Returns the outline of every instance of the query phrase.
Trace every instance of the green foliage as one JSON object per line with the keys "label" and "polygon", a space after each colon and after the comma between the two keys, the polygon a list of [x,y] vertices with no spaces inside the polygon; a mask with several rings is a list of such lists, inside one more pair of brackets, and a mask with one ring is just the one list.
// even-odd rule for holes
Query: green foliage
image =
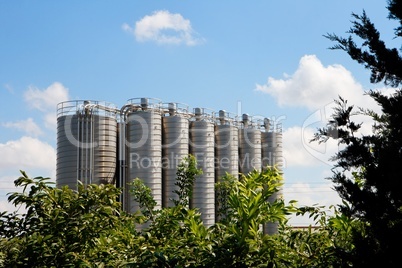
{"label": "green foliage", "polygon": [[[395,258],[396,252],[390,241],[398,242],[402,237],[402,184],[401,180],[402,172],[400,165],[402,158],[401,150],[402,146],[402,119],[401,115],[402,107],[402,92],[398,90],[393,95],[385,96],[377,92],[369,92],[370,96],[382,107],[382,114],[377,114],[371,111],[361,111],[373,119],[375,123],[373,133],[369,135],[358,135],[358,129],[351,128],[346,122],[352,121],[353,108],[349,106],[340,107],[333,117],[339,124],[336,128],[343,131],[344,135],[339,135],[338,142],[345,144],[345,148],[339,151],[333,158],[336,162],[336,168],[331,179],[335,184],[335,188],[340,195],[349,205],[341,206],[343,213],[353,219],[358,219],[364,224],[355,228],[353,233],[355,248],[349,258],[360,263],[359,259],[363,259],[369,263],[388,263],[392,266],[400,261]],[[325,128],[316,136],[327,138]]]}
{"label": "green foliage", "polygon": [[217,221],[223,222],[227,222],[227,215],[232,212],[229,205],[229,202],[228,202],[231,191],[235,186],[236,182],[238,179],[233,176],[233,175],[226,173],[226,175],[220,178],[220,180],[216,183],[215,187],[216,197],[216,215]]}
{"label": "green foliage", "polygon": [[307,215],[315,221],[314,227],[310,226],[305,230],[294,229],[287,227],[284,228],[279,238],[285,242],[291,249],[292,259],[294,260],[293,267],[352,267],[352,264],[345,254],[353,250],[354,246],[352,240],[353,228],[361,223],[357,220],[353,220],[340,212],[337,208],[333,207],[332,216],[328,216],[324,207],[320,206],[299,207],[296,215]]}
{"label": "green foliage", "polygon": [[[347,244],[348,239],[342,240],[336,237],[350,231],[349,222],[340,217],[332,219],[327,217],[318,210],[296,208],[293,201],[287,206],[282,199],[269,203],[268,198],[281,187],[282,179],[276,168],[269,168],[261,172],[254,171],[238,179],[228,176],[221,180],[220,187],[225,194],[221,199],[226,209],[224,220],[208,228],[203,225],[199,211],[188,208],[186,200],[190,197],[193,178],[197,172],[189,171],[196,166],[195,159],[187,159],[188,163],[183,166],[180,187],[188,187],[179,191],[180,197],[176,206],[154,211],[155,202],[148,187],[139,180],[135,180],[131,189],[135,199],[141,204],[142,215],[134,214],[128,215],[121,211],[120,203],[116,201],[121,191],[110,185],[95,185],[79,186],[77,192],[66,187],[59,189],[50,187],[47,178],[30,178],[25,174],[14,182],[23,189],[22,193],[11,193],[9,200],[15,204],[25,206],[28,213],[21,215],[3,212],[0,219],[0,267],[223,267],[327,267],[340,262],[333,257],[334,242]],[[308,231],[295,231],[286,226],[287,215],[293,213],[320,213],[321,222],[327,222],[328,228],[322,228],[322,232]],[[277,221],[282,225],[281,233],[274,235],[262,234],[261,228],[265,223]],[[140,232],[136,230],[137,224],[142,223],[145,217],[151,219],[149,226]]]}
{"label": "green foliage", "polygon": [[[345,146],[333,158],[336,164],[331,180],[335,183],[335,188],[345,203],[340,207],[343,214],[330,222],[331,226],[341,228],[343,223],[348,222],[353,247],[345,247],[339,246],[338,253],[341,258],[348,259],[351,264],[363,266],[377,266],[400,267],[402,262],[398,255],[398,248],[394,246],[402,240],[402,170],[401,166],[402,158],[402,89],[396,89],[394,94],[385,94],[375,91],[369,91],[368,95],[374,99],[381,109],[381,113],[377,113],[371,110],[363,109],[357,110],[345,100],[340,98],[334,114],[326,127],[319,130],[313,140],[324,142],[332,138]],[[353,20],[349,38],[343,38],[333,34],[326,36],[337,44],[332,48],[344,50],[355,60],[371,71],[371,83],[383,82],[394,87],[400,86],[402,82],[402,58],[400,54],[401,48],[388,48],[380,38],[380,34],[365,12],[361,15],[353,14]],[[402,0],[389,0],[387,6],[389,13],[388,18],[398,21],[399,25],[395,30],[395,37],[401,37],[402,21]],[[374,122],[373,133],[368,135],[361,135],[360,130],[361,124],[354,123],[353,116],[359,114],[369,116]],[[356,44],[355,38],[360,39],[361,45]]]}
{"label": "green foliage", "polygon": [[[371,71],[370,81],[373,83],[383,82],[387,85],[395,87],[399,86],[402,82],[402,70],[400,67],[402,64],[402,58],[399,53],[397,48],[388,48],[383,40],[381,40],[380,33],[364,11],[363,11],[362,15],[352,14],[354,21],[352,21],[352,26],[348,32],[350,35],[348,38],[340,37],[334,34],[327,34],[326,37],[337,43],[331,49],[340,49],[346,51],[352,59],[363,65],[363,66]],[[395,37],[402,37],[402,31],[402,4],[400,0],[390,0],[387,7],[389,11],[389,15],[388,18],[398,21],[399,25],[395,30]],[[360,46],[354,39],[353,36],[356,37],[362,41]]]}
{"label": "green foliage", "polygon": [[133,180],[133,182],[129,185],[131,186],[130,191],[131,194],[136,202],[138,202],[141,212],[145,217],[145,221],[149,220],[153,221],[155,212],[154,209],[157,204],[152,195],[151,189],[144,184],[139,178],[137,178]]}
{"label": "green foliage", "polygon": [[[313,140],[324,142],[331,138],[344,145],[343,149],[336,153],[332,159],[337,162],[331,179],[335,184],[335,189],[345,202],[341,207],[341,211],[352,220],[358,219],[361,223],[360,225],[352,225],[353,229],[351,236],[353,236],[355,246],[351,252],[349,248],[342,253],[342,257],[349,258],[352,263],[382,264],[387,263],[392,266],[400,262],[396,257],[395,249],[390,241],[398,242],[402,237],[402,184],[401,180],[402,172],[400,165],[402,158],[401,150],[402,146],[402,119],[401,115],[402,107],[402,92],[398,90],[393,95],[385,96],[378,92],[369,92],[370,96],[382,107],[382,114],[378,114],[372,111],[360,109],[359,113],[354,111],[354,107],[348,105],[346,101],[340,98],[334,114],[326,127],[319,130]],[[357,114],[363,114],[372,118],[374,122],[373,133],[368,135],[359,134],[360,124],[353,123],[353,116]]]}
{"label": "green foliage", "polygon": [[[215,239],[214,250],[215,256],[213,259],[214,267],[220,267],[223,265],[230,265],[234,267],[256,267],[263,264],[274,263],[277,257],[271,254],[260,254],[273,249],[263,242],[266,236],[261,232],[261,227],[268,222],[278,221],[283,224],[286,222],[286,216],[297,209],[291,205],[285,206],[283,200],[277,200],[271,203],[267,199],[280,188],[282,184],[282,179],[278,171],[273,168],[269,168],[261,172],[255,170],[247,175],[242,175],[239,181],[229,175],[223,177],[218,185],[221,207],[224,220],[213,228],[213,235],[220,239]],[[265,240],[271,240],[266,237]]]}
{"label": "green foliage", "polygon": [[178,200],[172,200],[175,205],[178,206],[180,205],[185,207],[189,205],[189,199],[192,195],[193,187],[197,174],[198,175],[202,174],[202,170],[197,168],[196,158],[190,154],[188,157],[184,158],[182,162],[178,166],[176,174],[177,176],[175,185],[179,188],[173,192],[178,195]]}
{"label": "green foliage", "polygon": [[278,221],[283,222],[286,220],[286,215],[290,214],[289,211],[292,211],[292,207],[285,207],[281,199],[269,204],[268,199],[273,193],[277,192],[282,184],[282,179],[278,171],[272,168],[261,172],[255,170],[246,176],[244,174],[232,187],[228,197],[228,217],[232,226],[234,233],[238,234],[238,238],[242,241],[247,237],[254,237],[258,232],[259,226],[268,222]]}
{"label": "green foliage", "polygon": [[87,256],[92,255],[94,248],[98,247],[102,240],[115,230],[127,223],[126,218],[120,212],[120,204],[116,201],[120,191],[111,185],[88,185],[86,188],[79,184],[78,193],[66,187],[60,189],[49,187],[48,178],[39,177],[31,179],[22,171],[22,176],[15,181],[15,185],[23,188],[22,193],[14,193],[9,196],[9,201],[16,205],[25,205],[27,214],[19,215],[14,214],[8,215],[4,211],[1,215],[0,234],[1,240],[0,247],[3,258],[4,267],[22,266],[31,267],[74,266],[83,265],[87,260]]}

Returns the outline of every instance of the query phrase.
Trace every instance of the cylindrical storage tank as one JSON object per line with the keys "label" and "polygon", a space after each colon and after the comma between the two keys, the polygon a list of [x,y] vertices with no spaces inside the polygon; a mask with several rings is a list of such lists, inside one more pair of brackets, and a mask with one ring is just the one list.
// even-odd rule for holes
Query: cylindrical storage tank
{"label": "cylindrical storage tank", "polygon": [[189,153],[189,119],[187,106],[177,103],[168,103],[166,107],[163,108],[165,115],[162,119],[162,161],[163,201],[163,207],[170,207],[174,206],[174,202],[171,200],[177,200],[179,196],[173,191],[178,190],[178,186],[175,185],[176,179],[177,167],[185,157],[187,157]]}
{"label": "cylindrical storage tank", "polygon": [[69,101],[58,104],[57,131],[57,155],[56,178],[56,186],[61,187],[66,185],[73,189],[77,189],[78,179],[85,185],[90,184],[113,183],[116,169],[117,137],[117,123],[116,116],[117,110],[109,104],[95,101]]}
{"label": "cylindrical storage tank", "polygon": [[239,130],[239,171],[243,174],[247,174],[255,169],[256,170],[261,170],[261,132],[259,129],[247,114],[243,114],[242,122],[242,126]]}
{"label": "cylindrical storage tank", "polygon": [[[264,119],[265,132],[262,132],[262,168],[273,167],[277,168],[282,175],[283,173],[283,165],[282,142],[282,130],[280,125],[274,126],[270,126],[268,119]],[[264,226],[264,233],[269,235],[276,234],[279,226],[278,222],[274,222],[270,223],[266,223]],[[282,188],[270,196],[268,200],[271,203],[278,199],[283,197],[283,190]]]}
{"label": "cylindrical storage tank", "polygon": [[[274,128],[270,128],[269,124],[266,128],[265,132],[262,132],[261,136],[262,144],[262,167],[264,168],[268,166],[275,166],[282,174],[283,168],[283,159],[282,138],[282,134],[281,127],[277,126]],[[265,124],[268,124],[267,120]]]}
{"label": "cylindrical storage tank", "polygon": [[[79,180],[85,183],[85,178],[81,177],[83,171],[83,164],[85,167],[85,161],[86,157],[82,157],[85,152],[79,147],[82,141],[80,134],[81,120],[78,119],[78,115],[62,115],[57,118],[57,150],[56,173],[56,187],[60,187],[67,186],[72,189],[77,189],[77,184]],[[90,178],[86,178],[87,182]]]}
{"label": "cylindrical storage tank", "polygon": [[219,111],[217,123],[215,127],[215,172],[216,182],[218,182],[220,178],[228,173],[234,176],[238,176],[239,169],[238,145],[239,147],[238,138],[238,128],[235,124],[235,121],[233,117],[230,117],[229,113],[228,113],[223,110]]}
{"label": "cylindrical storage tank", "polygon": [[93,161],[94,169],[93,171],[94,175],[92,181],[92,183],[98,184],[113,183],[115,178],[117,158],[117,122],[115,117],[107,117],[103,116],[93,115],[94,123],[94,143],[95,149],[93,155],[94,156]]}
{"label": "cylindrical storage tank", "polygon": [[[161,163],[162,139],[160,102],[158,100],[145,98],[139,99],[130,99],[129,102],[133,107],[127,116],[127,150],[128,154],[127,158],[128,172],[127,183],[131,183],[136,178],[141,179],[151,190],[153,197],[157,204],[155,209],[160,209],[162,204],[162,167]],[[133,213],[140,210],[139,204],[133,199],[129,193],[129,186],[126,186],[126,208],[128,212]]]}
{"label": "cylindrical storage tank", "polygon": [[194,108],[194,120],[190,122],[190,152],[196,159],[198,164],[198,168],[201,168],[203,173],[196,178],[193,189],[193,194],[190,201],[190,207],[194,208],[198,208],[201,214],[201,218],[205,226],[209,227],[215,223],[215,186],[214,147],[214,123],[212,114],[208,114],[204,108]]}
{"label": "cylindrical storage tank", "polygon": [[[237,178],[239,173],[239,158],[238,153],[239,149],[238,136],[238,128],[236,123],[235,116],[221,109],[215,116],[216,120],[215,131],[215,181],[220,182],[221,178],[227,174],[231,174]],[[227,217],[227,211],[225,211],[225,204],[222,204],[223,200],[220,191],[216,191],[216,196],[215,215],[216,221],[220,221]]]}

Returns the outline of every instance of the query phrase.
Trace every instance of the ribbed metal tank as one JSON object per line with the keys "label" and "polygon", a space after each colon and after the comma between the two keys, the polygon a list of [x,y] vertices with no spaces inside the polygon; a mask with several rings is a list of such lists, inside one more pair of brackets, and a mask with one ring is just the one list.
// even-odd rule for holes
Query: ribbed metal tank
{"label": "ribbed metal tank", "polygon": [[276,166],[281,173],[283,169],[283,160],[282,137],[282,129],[280,125],[271,126],[268,119],[265,119],[264,122],[265,131],[261,133],[262,147],[262,167],[271,166]]}
{"label": "ribbed metal tank", "polygon": [[58,104],[57,115],[57,149],[56,184],[57,187],[67,186],[73,189],[77,189],[78,179],[85,185],[90,184],[113,183],[115,178],[117,145],[117,131],[116,108],[109,104],[103,102],[91,101],[69,101]]}
{"label": "ribbed metal tank", "polygon": [[176,179],[177,167],[185,157],[187,157],[189,153],[189,121],[188,106],[178,103],[169,103],[164,105],[163,106],[164,115],[162,118],[162,161],[163,195],[163,207],[170,207],[174,206],[173,200],[178,200],[178,195],[173,192],[179,188],[175,185]]}
{"label": "ribbed metal tank", "polygon": [[[261,133],[262,137],[262,168],[267,168],[267,166],[274,167],[274,166],[278,169],[281,174],[283,173],[283,164],[282,141],[282,130],[281,125],[271,125],[268,119],[264,119],[264,123],[265,131]],[[272,235],[277,233],[279,225],[277,221],[272,223],[266,223],[264,226],[264,233]],[[279,198],[283,198],[283,190],[282,188],[269,197],[268,201],[272,203]]]}
{"label": "ribbed metal tank", "polygon": [[226,175],[226,173],[232,174],[234,176],[238,176],[239,169],[239,165],[238,146],[239,146],[238,139],[238,128],[236,124],[235,117],[231,115],[223,110],[220,110],[218,114],[214,116],[217,118],[217,123],[215,127],[215,174],[216,182],[218,182],[221,177]]}
{"label": "ribbed metal tank", "polygon": [[239,130],[239,170],[242,174],[246,174],[254,170],[261,170],[261,132],[259,128],[250,118],[247,114],[243,114],[241,123],[242,123],[241,127]]}
{"label": "ribbed metal tank", "polygon": [[[133,106],[127,116],[127,149],[128,155],[127,159],[128,171],[128,177],[126,181],[130,183],[136,178],[141,179],[151,190],[153,196],[157,204],[155,209],[160,209],[162,204],[162,174],[161,155],[162,149],[161,110],[161,104],[159,100],[147,98],[138,98],[127,101]],[[128,193],[129,187],[126,187],[127,201],[126,208],[128,212],[133,213],[140,210],[139,205]]]}
{"label": "ribbed metal tank", "polygon": [[197,159],[198,167],[202,169],[203,173],[197,177],[194,185],[192,197],[190,201],[190,207],[194,208],[198,208],[201,213],[201,218],[205,226],[209,227],[215,223],[215,178],[214,155],[214,128],[213,113],[208,113],[206,108],[195,108],[193,121],[190,122],[190,153]]}
{"label": "ribbed metal tank", "polygon": [[[219,182],[224,175],[231,174],[237,178],[239,173],[239,158],[238,153],[239,149],[238,136],[238,128],[236,118],[234,115],[222,110],[215,114],[216,121],[215,130],[215,181]],[[216,194],[216,199],[215,212],[216,221],[220,221],[226,218],[227,214],[222,203],[222,197],[218,195],[221,193],[218,191]]]}

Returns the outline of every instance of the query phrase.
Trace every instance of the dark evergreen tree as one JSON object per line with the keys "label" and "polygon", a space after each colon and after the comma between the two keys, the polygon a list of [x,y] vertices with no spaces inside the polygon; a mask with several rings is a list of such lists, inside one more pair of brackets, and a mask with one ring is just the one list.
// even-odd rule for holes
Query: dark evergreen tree
{"label": "dark evergreen tree", "polygon": [[[337,101],[337,107],[334,114],[326,127],[318,130],[313,140],[323,143],[332,137],[344,146],[333,158],[336,163],[331,180],[335,183],[335,188],[339,194],[347,203],[341,207],[342,212],[349,217],[359,220],[362,224],[354,226],[353,235],[354,249],[350,251],[340,251],[341,258],[347,258],[353,267],[402,267],[402,259],[399,255],[399,244],[402,240],[402,91],[399,87],[392,96],[372,90],[367,93],[381,106],[382,113],[376,113],[370,110],[356,109],[345,100],[341,98]],[[371,71],[370,82],[375,83],[383,83],[398,88],[402,83],[402,59],[400,54],[401,48],[389,48],[381,38],[378,30],[363,10],[362,15],[352,14],[354,19],[351,29],[347,32],[351,35],[347,39],[334,34],[329,34],[325,36],[337,44],[331,48],[344,50],[355,60]],[[397,21],[399,26],[394,29],[395,38],[402,37],[402,0],[387,1],[389,13],[388,18]],[[362,136],[359,132],[361,125],[353,121],[353,116],[360,113],[366,114],[374,119],[373,134]],[[359,45],[355,40],[362,41]]]}
{"label": "dark evergreen tree", "polygon": [[[361,16],[352,12],[353,19],[355,19],[352,23],[353,25],[347,33],[352,34],[348,38],[340,37],[334,34],[328,34],[326,37],[337,43],[332,49],[340,49],[346,51],[352,59],[365,66],[365,68],[370,69],[371,73],[370,82],[375,83],[383,82],[387,85],[390,85],[396,87],[402,83],[402,59],[399,53],[400,48],[388,48],[383,40],[381,40],[379,31],[378,31],[365,12],[364,10]],[[394,29],[395,38],[402,37],[402,1],[398,0],[388,1],[389,18],[398,21],[399,26]],[[361,45],[358,45],[353,38],[353,36],[358,37],[362,40]]]}

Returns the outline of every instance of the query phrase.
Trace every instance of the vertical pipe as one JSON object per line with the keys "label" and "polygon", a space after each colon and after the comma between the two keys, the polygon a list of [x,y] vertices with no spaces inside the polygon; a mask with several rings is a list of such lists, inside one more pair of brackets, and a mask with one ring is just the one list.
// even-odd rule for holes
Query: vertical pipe
{"label": "vertical pipe", "polygon": [[95,140],[94,123],[94,116],[92,112],[90,115],[90,137],[89,147],[90,153],[90,173],[89,171],[90,184],[96,183],[94,180],[94,161],[95,161],[94,147],[93,145]]}
{"label": "vertical pipe", "polygon": [[[77,155],[76,168],[77,172],[76,181],[76,187],[78,187],[78,181],[81,176],[80,163],[81,159],[80,154],[80,147],[81,131],[80,120],[79,115],[75,115],[77,116],[77,147],[76,145]],[[70,129],[72,124],[70,122]],[[72,118],[74,118],[73,115]],[[64,131],[65,133],[65,128]],[[71,132],[72,134],[72,131]]]}
{"label": "vertical pipe", "polygon": [[126,140],[125,131],[125,121],[124,114],[123,116],[121,112],[120,114],[119,135],[119,141],[118,139],[119,147],[119,155],[118,159],[119,167],[119,186],[121,189],[120,197],[120,201],[122,205],[122,209],[125,211],[126,210],[125,197],[124,192],[125,172],[125,138]]}
{"label": "vertical pipe", "polygon": [[78,178],[77,179],[83,182],[85,175],[85,152],[83,146],[83,145],[85,141],[85,121],[84,123],[85,117],[84,119],[83,115],[80,115],[80,121],[82,133],[81,132],[82,140],[79,141],[79,145],[81,153],[81,158],[79,163],[80,165],[81,172],[81,176]]}
{"label": "vertical pipe", "polygon": [[85,176],[85,186],[88,185],[89,180],[88,177],[89,173],[88,156],[88,148],[87,146],[89,138],[89,127],[88,120],[89,122],[87,115],[85,115],[85,126],[86,130],[85,141]]}

